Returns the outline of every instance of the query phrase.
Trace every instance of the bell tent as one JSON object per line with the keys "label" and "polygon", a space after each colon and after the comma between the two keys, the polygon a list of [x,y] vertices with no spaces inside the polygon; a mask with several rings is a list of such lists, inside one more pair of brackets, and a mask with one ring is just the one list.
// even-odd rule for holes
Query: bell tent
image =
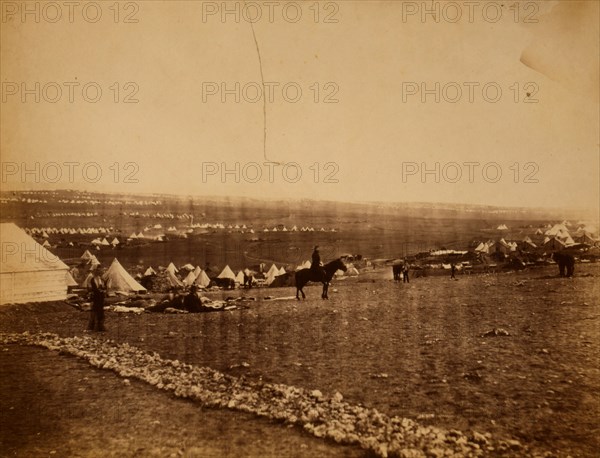
{"label": "bell tent", "polygon": [[146,289],[137,282],[122,266],[116,258],[115,258],[110,266],[102,277],[106,284],[107,291],[117,291],[129,294],[130,293],[135,293],[146,292]]}

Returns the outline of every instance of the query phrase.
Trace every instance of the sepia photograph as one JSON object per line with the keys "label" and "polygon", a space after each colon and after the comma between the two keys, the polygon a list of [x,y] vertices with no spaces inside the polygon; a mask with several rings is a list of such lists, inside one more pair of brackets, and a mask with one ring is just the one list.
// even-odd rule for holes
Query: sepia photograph
{"label": "sepia photograph", "polygon": [[600,451],[600,4],[595,0],[216,0],[98,0],[94,1],[0,0],[0,457],[373,458],[418,458],[467,457],[594,458]]}

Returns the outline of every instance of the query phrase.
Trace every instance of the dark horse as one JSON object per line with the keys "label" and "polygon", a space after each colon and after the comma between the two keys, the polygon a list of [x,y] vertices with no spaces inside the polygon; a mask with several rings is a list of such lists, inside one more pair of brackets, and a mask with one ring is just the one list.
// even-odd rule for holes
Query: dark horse
{"label": "dark horse", "polygon": [[572,277],[574,273],[574,269],[575,261],[574,256],[568,253],[562,252],[554,252],[552,255],[552,259],[558,264],[560,276],[563,277]]}
{"label": "dark horse", "polygon": [[322,299],[328,299],[328,287],[331,280],[336,271],[339,270],[346,271],[347,267],[341,259],[337,259],[324,265],[321,274],[315,272],[307,268],[297,271],[295,275],[295,282],[297,290],[296,295],[296,299],[300,300],[299,293],[302,293],[302,298],[305,299],[305,294],[303,291],[303,287],[310,281],[323,283]]}
{"label": "dark horse", "polygon": [[396,281],[400,281],[401,279],[399,274],[403,272],[404,264],[402,263],[398,264],[394,264],[392,267],[393,273],[393,279]]}

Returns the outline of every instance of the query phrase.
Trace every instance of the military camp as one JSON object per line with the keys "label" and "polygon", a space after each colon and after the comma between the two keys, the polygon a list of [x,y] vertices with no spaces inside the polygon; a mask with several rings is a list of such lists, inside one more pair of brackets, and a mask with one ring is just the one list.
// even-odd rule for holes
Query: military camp
{"label": "military camp", "polygon": [[[459,457],[499,449],[518,457],[569,449],[584,456],[595,447],[593,440],[582,440],[573,431],[594,429],[595,419],[589,351],[595,351],[594,326],[597,306],[600,245],[597,222],[569,214],[560,219],[544,212],[534,215],[495,213],[479,208],[474,218],[449,220],[453,214],[422,208],[388,209],[378,228],[362,222],[358,215],[366,209],[336,205],[334,220],[326,203],[319,206],[320,219],[314,219],[314,207],[298,213],[292,222],[273,204],[269,219],[233,212],[225,217],[219,203],[177,206],[177,199],[165,197],[149,211],[128,196],[114,212],[78,212],[97,198],[56,193],[4,196],[1,204],[10,221],[1,223],[2,253],[0,323],[4,346],[20,342],[85,356],[95,367],[110,368],[105,413],[115,415],[112,404],[123,383],[135,391],[148,384],[195,404],[197,398],[218,410],[224,406],[234,424],[244,415],[270,418],[264,434],[270,441],[279,436],[277,421],[299,429],[297,441],[307,441],[303,431],[311,432],[311,450],[346,443],[348,456],[360,456],[360,449],[378,450],[383,429],[404,435],[411,444],[446,436],[445,447]],[[181,383],[195,367],[210,368],[210,380]],[[560,442],[536,439],[543,429],[563,438]],[[96,314],[98,284],[104,293],[102,316]],[[147,423],[169,421],[147,411],[141,414]],[[256,396],[264,390],[272,394],[262,401]],[[77,381],[63,374],[65,387]],[[60,422],[60,410],[49,417]],[[104,342],[102,352],[93,342]],[[552,412],[563,408],[560,419]],[[264,385],[266,379],[280,385]]]}

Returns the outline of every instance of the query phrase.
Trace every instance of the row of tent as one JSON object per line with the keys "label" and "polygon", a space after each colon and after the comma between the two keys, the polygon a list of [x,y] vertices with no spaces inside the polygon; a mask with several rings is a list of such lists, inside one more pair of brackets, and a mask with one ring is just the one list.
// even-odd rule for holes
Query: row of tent
{"label": "row of tent", "polygon": [[45,238],[49,238],[49,234],[74,235],[89,235],[106,234],[110,233],[112,228],[99,227],[73,228],[68,228],[64,227],[60,228],[54,227],[48,227],[40,228],[35,227],[31,228],[26,228],[25,231],[27,233],[34,236],[39,236]]}
{"label": "row of tent", "polygon": [[[539,228],[535,231],[535,235],[542,235],[550,237],[557,237],[560,239],[566,238],[571,236],[568,226],[571,224],[565,220],[564,222],[555,224],[548,224],[545,229]],[[597,233],[597,229],[595,227],[588,224],[581,224],[574,232],[573,236],[581,236],[585,234],[592,236]],[[505,224],[501,224],[496,227],[496,230],[506,231],[510,228]]]}
{"label": "row of tent", "polygon": [[91,244],[97,246],[110,246],[115,247],[120,244],[120,242],[116,237],[110,242],[105,238],[102,239],[98,238],[92,240]]}
{"label": "row of tent", "polygon": [[[187,270],[187,275],[180,281],[176,274],[180,271],[172,262],[166,267],[167,276],[172,286],[189,286],[194,285],[206,287],[210,284],[210,279],[207,273],[198,266],[194,268],[191,264],[187,264],[180,269]],[[214,278],[221,279],[229,279],[239,284],[244,284],[244,276],[251,277],[255,274],[247,268],[240,271],[236,274],[227,264],[220,273]],[[276,277],[287,273],[283,267],[278,268],[273,264],[269,270],[265,274],[264,284],[269,285],[273,282]],[[157,272],[150,266],[143,275],[153,275]]]}
{"label": "row of tent", "polygon": [[[283,228],[279,229],[277,227],[273,227],[270,231],[268,228],[264,228],[262,232],[298,232],[296,231],[303,232],[315,232],[315,229],[312,227],[302,227],[298,231],[297,226],[293,226],[289,231],[285,226]],[[326,228],[321,227],[318,232],[326,232]],[[333,228],[329,230],[332,232],[336,232],[336,228]]]}
{"label": "row of tent", "polygon": [[501,252],[507,254],[518,250],[529,251],[539,248],[555,251],[570,247],[578,244],[595,245],[599,241],[586,233],[573,239],[570,235],[566,235],[561,234],[560,236],[545,236],[539,246],[528,236],[519,242],[513,241],[507,241],[503,238],[497,241],[491,240],[484,242],[480,242],[474,252],[485,254],[491,254],[495,252]]}
{"label": "row of tent", "polygon": [[[210,284],[210,279],[207,273],[198,266],[194,268],[192,264],[186,264],[179,269],[171,262],[165,270],[171,286],[189,286],[194,285],[206,287]],[[236,274],[227,264],[220,273],[215,277],[218,279],[229,279],[238,284],[244,284],[244,276],[251,277],[256,274],[247,268],[240,271]],[[273,263],[270,268],[263,274],[264,278],[263,284],[267,286],[271,285],[277,277],[288,274],[283,266],[279,268]],[[360,272],[352,265],[348,265],[346,273],[340,270],[336,272],[336,276],[357,276]],[[311,263],[308,260],[296,267],[296,271],[310,267]],[[145,272],[144,276],[155,275],[158,273],[150,266]],[[187,275],[181,277],[184,279],[180,281],[177,275],[181,271],[188,271]]]}
{"label": "row of tent", "polygon": [[[206,223],[202,224],[192,224],[189,229],[184,232],[193,233],[193,229],[225,229],[232,230],[247,231],[250,233],[255,233],[254,228],[249,228],[244,224],[240,226],[239,224],[226,226],[221,223],[211,224]],[[289,229],[284,226],[279,228],[276,226],[271,229],[265,227],[262,232],[315,232],[314,227],[301,227],[299,230],[296,225]],[[144,227],[144,231],[147,232],[151,230],[160,230],[164,228],[161,224],[154,224],[156,225]],[[134,232],[129,238],[143,238],[143,234],[141,231],[137,234]],[[165,230],[168,232],[177,232],[178,230],[176,226],[170,226]],[[322,232],[327,232],[326,228],[322,227],[317,231]],[[336,228],[331,228],[329,232],[337,232]]]}

